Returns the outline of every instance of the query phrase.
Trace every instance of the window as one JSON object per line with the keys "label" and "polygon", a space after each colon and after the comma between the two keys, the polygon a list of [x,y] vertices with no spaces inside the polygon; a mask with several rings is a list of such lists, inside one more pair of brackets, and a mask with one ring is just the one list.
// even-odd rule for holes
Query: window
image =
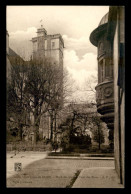
{"label": "window", "polygon": [[103,44],[104,43],[100,42],[99,47],[100,51],[103,51]]}
{"label": "window", "polygon": [[47,40],[45,40],[45,50],[47,50]]}
{"label": "window", "polygon": [[36,52],[38,48],[37,43],[37,41],[34,41],[33,44],[33,52]]}
{"label": "window", "polygon": [[100,42],[98,48],[98,56],[103,54],[104,50],[104,47],[102,42]]}
{"label": "window", "polygon": [[55,46],[55,42],[52,42],[52,48],[56,47]]}
{"label": "window", "polygon": [[99,76],[98,78],[100,79],[98,79],[100,84],[102,82],[104,81],[104,64],[102,59],[99,63],[98,69],[99,73],[98,77]]}

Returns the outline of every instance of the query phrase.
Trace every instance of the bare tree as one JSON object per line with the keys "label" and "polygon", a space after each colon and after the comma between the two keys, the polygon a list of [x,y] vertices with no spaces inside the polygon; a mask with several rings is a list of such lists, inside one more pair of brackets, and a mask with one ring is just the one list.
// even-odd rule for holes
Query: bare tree
{"label": "bare tree", "polygon": [[[18,126],[19,130],[19,135],[21,141],[22,139],[22,129],[25,124],[26,126],[26,121],[27,113],[23,98],[24,92],[24,82],[26,74],[26,69],[24,61],[19,57],[14,57],[16,58],[11,57],[10,60],[12,65],[11,72],[11,78],[9,82],[7,82],[7,120],[14,123],[14,125]],[[12,121],[11,119],[12,117]]]}
{"label": "bare tree", "polygon": [[[7,112],[13,112],[13,106],[16,109],[14,110],[19,109],[20,112],[24,111],[24,112],[29,114],[32,115],[33,125],[35,137],[34,140],[36,144],[37,139],[40,121],[42,114],[43,114],[49,110],[49,108],[54,108],[56,109],[62,106],[62,98],[63,90],[62,86],[63,72],[61,72],[61,68],[59,68],[58,64],[54,63],[51,59],[44,59],[46,60],[42,61],[31,60],[22,64],[21,64],[17,61],[13,62],[12,80],[10,84],[10,86],[8,90],[8,95],[7,102],[8,108]],[[12,95],[12,98],[9,97],[9,94]],[[16,102],[15,106],[14,106],[13,99],[15,103]]]}
{"label": "bare tree", "polygon": [[[63,90],[62,86],[63,72],[61,72],[61,69],[58,64],[49,59],[45,59],[44,61],[39,61],[31,60],[29,64],[28,65],[27,78],[25,82],[25,92],[26,96],[28,99],[28,106],[33,115],[34,119],[34,123],[33,123],[35,135],[35,143],[37,138],[40,121],[41,116],[45,113],[50,110],[53,111],[57,109],[62,106],[62,101],[63,95],[62,97]],[[52,134],[52,126],[51,128],[51,134]],[[52,122],[52,117],[51,119],[51,124]],[[50,114],[52,115],[52,111]],[[51,135],[51,139],[52,139],[52,135]]]}
{"label": "bare tree", "polygon": [[[77,92],[78,90],[81,94],[82,92],[85,97],[87,99],[83,101],[87,102],[86,101],[95,103],[96,101],[96,95],[95,97],[96,93],[95,87],[97,84],[97,80],[96,76],[93,75],[91,76],[85,80],[85,81],[83,85],[84,86],[77,86]],[[82,99],[78,100],[81,101],[81,100]]]}
{"label": "bare tree", "polygon": [[[48,108],[49,115],[50,113],[50,118],[51,122],[50,123],[50,127],[51,131],[50,140],[52,140],[54,134],[54,141],[56,141],[56,136],[58,132],[58,124],[62,118],[62,116],[61,118],[64,109],[64,105],[65,105],[72,94],[74,89],[72,86],[73,81],[74,82],[66,68],[64,67],[62,72],[63,73],[59,75],[59,78],[61,79],[61,81],[59,85],[56,86],[59,87],[60,91],[60,94],[61,98],[57,98],[53,101],[52,102],[49,109]],[[59,120],[58,122],[57,124],[57,120]],[[64,114],[66,114],[65,111]],[[62,76],[61,78],[60,77],[61,76]]]}

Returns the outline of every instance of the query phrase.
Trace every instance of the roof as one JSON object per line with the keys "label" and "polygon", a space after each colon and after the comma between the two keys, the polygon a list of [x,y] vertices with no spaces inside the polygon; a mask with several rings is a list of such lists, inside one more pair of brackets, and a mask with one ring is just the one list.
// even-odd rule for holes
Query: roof
{"label": "roof", "polygon": [[19,55],[14,52],[16,51],[13,51],[9,46],[9,56],[18,57]]}
{"label": "roof", "polygon": [[90,35],[90,41],[93,45],[97,47],[99,39],[103,34],[105,31],[106,33],[108,22],[108,20],[109,12],[103,16],[97,28],[93,30],[91,34]]}
{"label": "roof", "polygon": [[24,60],[21,58],[23,57],[21,57],[13,50],[9,47],[9,54],[6,56],[8,57],[11,64],[13,63],[15,59],[16,59],[22,62],[22,64]]}
{"label": "roof", "polygon": [[105,14],[102,18],[98,26],[108,23],[108,20],[109,12]]}

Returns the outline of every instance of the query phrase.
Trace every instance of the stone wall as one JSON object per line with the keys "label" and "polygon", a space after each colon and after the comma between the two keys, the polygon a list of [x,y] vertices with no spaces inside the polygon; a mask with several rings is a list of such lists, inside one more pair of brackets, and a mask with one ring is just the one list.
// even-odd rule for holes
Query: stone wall
{"label": "stone wall", "polygon": [[113,55],[114,71],[114,96],[115,102],[114,100],[115,110],[114,129],[114,147],[115,163],[115,167],[118,174],[120,177],[120,157],[119,159],[120,153],[119,136],[119,124],[118,120],[119,116],[118,111],[118,89],[117,85],[118,73],[118,60],[119,56],[118,51],[118,24],[117,22],[116,29],[114,39],[114,43],[113,47],[114,47]]}
{"label": "stone wall", "polygon": [[[115,146],[114,144],[115,162],[115,167],[118,174],[120,178],[122,183],[124,184],[124,169],[125,157],[124,159],[125,151],[125,117],[124,119],[125,113],[125,93],[118,82],[118,78],[121,79],[119,76],[121,76],[119,70],[121,67],[119,66],[123,65],[123,69],[125,64],[120,64],[120,59],[121,55],[120,53],[120,49],[121,43],[124,47],[124,10],[121,6],[118,11],[117,18],[116,28],[114,38],[113,52],[114,72],[114,89],[115,109],[115,113],[114,132],[114,140]],[[121,54],[124,55],[124,54],[125,53]],[[120,36],[120,40],[119,38]]]}

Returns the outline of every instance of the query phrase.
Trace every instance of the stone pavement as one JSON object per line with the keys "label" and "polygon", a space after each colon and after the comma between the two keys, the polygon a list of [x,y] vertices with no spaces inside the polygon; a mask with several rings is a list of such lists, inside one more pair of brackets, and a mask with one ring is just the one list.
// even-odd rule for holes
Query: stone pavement
{"label": "stone pavement", "polygon": [[[115,172],[114,167],[114,159],[108,158],[107,159],[103,158],[98,159],[95,157],[75,157],[77,158],[71,157],[61,158],[57,157],[55,158],[47,156],[47,153],[39,152],[21,152],[14,156],[14,153],[7,153],[7,187],[28,187],[39,188],[37,187],[46,188],[122,188],[122,185],[119,184],[119,180]],[[22,164],[22,170],[18,172],[14,171],[14,163],[19,162]],[[81,174],[76,175],[79,170]]]}
{"label": "stone pavement", "polygon": [[94,167],[92,168],[87,168],[83,169],[74,183],[72,187],[73,188],[123,188],[125,187],[121,184],[120,183],[118,176],[114,168],[115,167]]}
{"label": "stone pavement", "polygon": [[20,152],[15,155],[14,153],[16,152],[13,151],[8,153],[7,152],[6,159],[6,169],[7,167],[6,173],[6,177],[8,178],[16,174],[18,172],[14,171],[14,164],[17,163],[21,163],[22,165],[22,169],[26,167],[28,165],[32,163],[41,159],[43,159],[47,156],[47,152],[36,152],[32,151]]}

